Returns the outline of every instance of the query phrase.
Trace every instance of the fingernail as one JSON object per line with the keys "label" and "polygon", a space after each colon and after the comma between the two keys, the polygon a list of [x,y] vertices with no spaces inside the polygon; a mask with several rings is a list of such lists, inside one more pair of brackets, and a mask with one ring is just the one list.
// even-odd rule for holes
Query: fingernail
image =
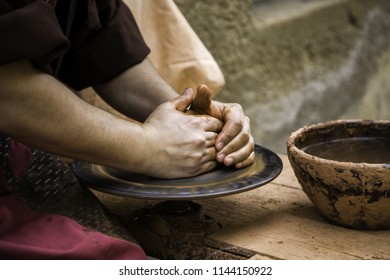
{"label": "fingernail", "polygon": [[185,95],[186,95],[190,94],[192,89],[188,87],[186,88],[185,89],[182,94]]}
{"label": "fingernail", "polygon": [[222,154],[218,154],[217,156],[217,160],[220,162],[223,162],[225,155],[221,153]]}
{"label": "fingernail", "polygon": [[233,159],[231,158],[226,158],[224,161],[225,165],[229,166],[233,163]]}
{"label": "fingernail", "polygon": [[222,142],[220,142],[216,145],[216,149],[220,151],[221,150],[223,149],[224,145]]}

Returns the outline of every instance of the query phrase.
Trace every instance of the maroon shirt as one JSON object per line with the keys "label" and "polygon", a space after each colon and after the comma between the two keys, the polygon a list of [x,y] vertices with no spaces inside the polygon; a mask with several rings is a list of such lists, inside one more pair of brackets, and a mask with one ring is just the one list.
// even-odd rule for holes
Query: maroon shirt
{"label": "maroon shirt", "polygon": [[59,79],[73,88],[79,90],[92,85],[109,81],[125,70],[142,61],[150,52],[143,39],[130,11],[123,2],[114,0],[78,0],[69,34],[66,36],[71,0],[0,0],[0,32],[1,36],[0,53],[0,65],[20,60],[31,60],[35,66],[45,72],[53,74],[59,58],[64,55],[59,74]]}

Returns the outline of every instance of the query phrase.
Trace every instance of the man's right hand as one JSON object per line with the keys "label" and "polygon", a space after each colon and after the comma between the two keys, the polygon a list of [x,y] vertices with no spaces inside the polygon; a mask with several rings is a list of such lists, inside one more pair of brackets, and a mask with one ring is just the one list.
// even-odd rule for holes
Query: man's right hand
{"label": "man's right hand", "polygon": [[143,124],[145,144],[144,149],[145,153],[146,174],[156,177],[163,178],[178,178],[195,176],[209,171],[217,167],[215,143],[216,138],[221,130],[223,125],[221,121],[211,116],[186,113],[187,108],[190,106],[194,98],[194,94],[192,90],[187,88],[184,93],[173,100],[162,104],[153,112]]}

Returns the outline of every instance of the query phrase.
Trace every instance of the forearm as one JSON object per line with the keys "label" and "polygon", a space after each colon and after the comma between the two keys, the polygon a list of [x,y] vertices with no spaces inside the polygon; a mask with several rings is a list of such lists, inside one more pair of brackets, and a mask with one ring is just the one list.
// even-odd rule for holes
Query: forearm
{"label": "forearm", "polygon": [[[1,114],[0,123],[0,132],[31,146],[62,156],[103,164],[136,172],[142,170],[143,150],[142,129],[140,125],[122,120],[104,111],[94,107],[81,100],[66,87],[52,77],[37,70],[28,62],[17,63],[0,66],[0,110]],[[137,147],[137,149],[130,149],[125,147]]]}
{"label": "forearm", "polygon": [[174,99],[178,94],[158,73],[148,59],[146,59],[142,62],[129,69],[108,83],[95,86],[93,87],[99,95],[109,104],[114,108],[123,114],[129,117],[142,122],[147,118],[158,105],[167,101]]}

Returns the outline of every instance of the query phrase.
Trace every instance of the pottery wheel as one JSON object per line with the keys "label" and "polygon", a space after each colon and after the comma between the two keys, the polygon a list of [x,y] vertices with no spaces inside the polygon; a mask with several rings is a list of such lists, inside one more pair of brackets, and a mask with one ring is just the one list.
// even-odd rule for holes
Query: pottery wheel
{"label": "pottery wheel", "polygon": [[215,169],[207,173],[195,177],[179,179],[160,179],[138,174],[128,172],[100,165],[92,164],[84,162],[75,161],[72,166],[73,171],[79,180],[91,188],[106,193],[127,197],[147,199],[180,200],[185,200],[199,198],[205,198],[229,195],[250,190],[259,187],[268,183],[277,177],[280,173],[283,167],[281,159],[277,155],[271,151],[256,144],[255,149],[255,162],[250,166],[242,169],[238,169],[221,165]]}

